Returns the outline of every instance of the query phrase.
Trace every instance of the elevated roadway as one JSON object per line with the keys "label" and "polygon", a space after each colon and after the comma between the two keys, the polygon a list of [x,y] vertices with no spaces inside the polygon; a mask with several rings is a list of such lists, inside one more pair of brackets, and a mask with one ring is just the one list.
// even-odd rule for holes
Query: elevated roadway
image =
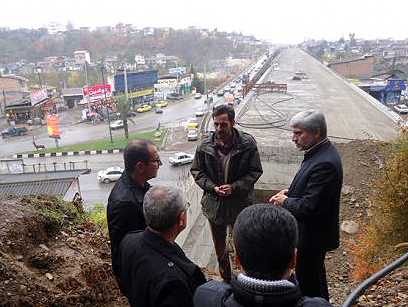
{"label": "elevated roadway", "polygon": [[[332,72],[300,49],[286,49],[275,59],[274,64],[258,81],[262,83],[270,82],[287,84],[287,93],[258,93],[252,89],[240,105],[236,106],[238,128],[252,134],[258,142],[264,173],[256,185],[255,190],[255,202],[266,202],[275,191],[288,187],[300,165],[303,155],[296,148],[291,140],[292,134],[288,123],[290,118],[300,111],[313,108],[322,110],[326,117],[329,139],[334,142],[347,142],[358,139],[391,140],[397,136],[397,124],[398,116],[370,96]],[[183,238],[182,245],[187,255],[199,265],[214,270],[218,268],[208,224],[200,211],[195,216],[194,223]],[[192,204],[198,199],[202,192],[195,183],[191,183],[190,188],[185,189],[186,193]],[[292,80],[296,74],[301,76],[301,80]]]}
{"label": "elevated roadway", "polygon": [[[302,156],[291,141],[292,133],[288,123],[291,117],[301,111],[313,108],[322,110],[327,122],[329,139],[334,142],[348,142],[354,140],[370,139],[388,141],[394,139],[397,135],[397,122],[398,116],[369,95],[331,71],[300,49],[285,49],[275,60],[273,65],[262,78],[261,82],[287,83],[287,93],[263,93],[252,90],[245,101],[246,105],[240,112],[237,122],[239,128],[252,134],[256,139],[262,155],[264,174],[258,182],[258,189],[263,190],[277,190],[288,187],[299,166]],[[300,76],[300,80],[292,80],[295,75]]]}

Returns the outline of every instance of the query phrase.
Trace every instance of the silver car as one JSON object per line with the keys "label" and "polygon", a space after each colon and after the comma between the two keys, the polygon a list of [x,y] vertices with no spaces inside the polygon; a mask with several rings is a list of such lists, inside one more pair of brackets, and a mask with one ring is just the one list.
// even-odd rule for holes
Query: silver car
{"label": "silver car", "polygon": [[116,181],[120,178],[124,170],[120,167],[109,167],[108,169],[102,170],[98,172],[97,178],[99,182],[108,183]]}

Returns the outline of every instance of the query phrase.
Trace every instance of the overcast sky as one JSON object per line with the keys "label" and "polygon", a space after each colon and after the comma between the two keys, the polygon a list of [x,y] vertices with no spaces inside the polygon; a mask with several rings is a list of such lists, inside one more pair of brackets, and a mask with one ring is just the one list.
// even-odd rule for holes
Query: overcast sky
{"label": "overcast sky", "polygon": [[380,38],[408,39],[408,0],[379,1],[371,0],[344,0],[340,1],[326,0],[277,0],[245,1],[217,0],[190,1],[184,0],[128,1],[118,0],[114,1],[74,0],[65,1],[51,0],[19,0],[11,1],[2,0],[0,6],[0,27],[19,28],[39,28],[54,20],[65,25],[70,20],[76,29],[82,26],[94,27],[107,25],[114,26],[117,22],[130,23],[140,28],[147,27],[170,27],[176,29],[186,28],[190,26],[211,29],[217,28],[219,31],[240,32],[245,35],[253,35],[257,38],[267,40],[273,43],[298,43],[307,38],[337,40],[342,36],[347,39],[350,32],[354,32],[357,38],[371,39]]}

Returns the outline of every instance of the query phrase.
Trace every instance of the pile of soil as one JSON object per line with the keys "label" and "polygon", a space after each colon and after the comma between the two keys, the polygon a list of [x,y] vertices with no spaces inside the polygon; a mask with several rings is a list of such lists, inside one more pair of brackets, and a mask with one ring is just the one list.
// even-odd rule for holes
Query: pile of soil
{"label": "pile of soil", "polygon": [[89,222],[77,222],[78,213],[73,205],[68,206],[54,197],[39,196],[28,198],[14,198],[1,201],[0,212],[0,306],[127,306],[126,299],[121,296],[118,289],[111,269],[109,241],[106,236],[97,231]]}
{"label": "pile of soil", "polygon": [[[78,221],[78,210],[73,206],[62,202],[53,197],[39,196],[38,197],[1,199],[0,212],[0,306],[112,306],[128,306],[127,300],[120,293],[111,269],[109,238],[88,221]],[[341,204],[340,221],[363,221],[370,219],[370,211],[365,198],[370,194],[370,181],[376,178],[383,163],[382,144],[365,141],[356,141],[345,144],[336,144],[342,158],[344,173],[344,180]],[[341,247],[327,255],[326,265],[331,302],[335,305],[341,305],[347,296],[358,284],[349,279],[351,266],[346,241],[353,239],[356,234],[348,234],[341,232]],[[408,306],[408,264],[405,265],[369,289],[358,301],[358,306]],[[204,270],[208,279],[220,279],[218,273]],[[235,272],[239,272],[239,268],[235,268]]]}

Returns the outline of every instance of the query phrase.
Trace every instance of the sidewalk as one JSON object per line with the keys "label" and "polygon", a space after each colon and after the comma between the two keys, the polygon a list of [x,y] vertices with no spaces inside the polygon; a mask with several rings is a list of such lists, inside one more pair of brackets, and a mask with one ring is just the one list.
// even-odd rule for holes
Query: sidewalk
{"label": "sidewalk", "polygon": [[[58,114],[58,123],[60,127],[63,126],[67,126],[76,124],[82,122],[82,110],[76,109],[69,109],[64,111],[60,111]],[[39,128],[44,127],[44,125],[29,125],[26,123],[21,123],[14,125],[17,127],[25,127],[30,131],[35,130]],[[0,118],[0,130],[2,130],[10,127],[10,126],[7,121],[7,117],[3,116],[5,117]]]}

